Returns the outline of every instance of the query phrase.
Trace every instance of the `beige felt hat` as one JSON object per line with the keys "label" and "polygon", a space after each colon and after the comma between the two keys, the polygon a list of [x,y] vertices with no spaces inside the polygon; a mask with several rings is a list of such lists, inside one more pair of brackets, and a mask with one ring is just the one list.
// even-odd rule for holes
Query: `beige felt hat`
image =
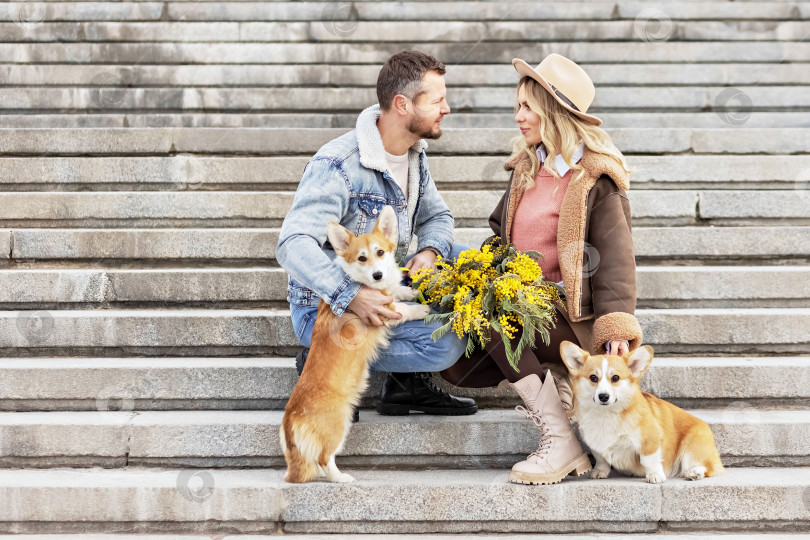
{"label": "beige felt hat", "polygon": [[515,58],[511,62],[520,75],[530,77],[539,83],[564,107],[587,122],[598,126],[602,124],[602,120],[594,116],[586,114],[587,110],[594,100],[595,88],[593,82],[584,70],[573,61],[556,53],[551,53],[534,69],[523,60]]}

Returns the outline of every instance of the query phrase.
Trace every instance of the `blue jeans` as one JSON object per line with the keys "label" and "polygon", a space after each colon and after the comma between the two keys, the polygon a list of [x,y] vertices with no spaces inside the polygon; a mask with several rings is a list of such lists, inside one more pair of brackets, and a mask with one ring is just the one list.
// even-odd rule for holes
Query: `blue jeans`
{"label": "blue jeans", "polygon": [[[467,341],[466,336],[461,340],[451,331],[435,342],[430,337],[433,331],[439,327],[439,323],[425,324],[423,320],[412,320],[393,326],[389,346],[381,351],[379,357],[371,366],[371,371],[404,373],[415,372],[437,372],[452,366],[464,353]],[[291,304],[292,325],[301,345],[309,348],[317,312],[317,306],[304,306]],[[455,259],[462,250],[470,249],[466,246],[455,244],[451,252],[451,258]],[[411,260],[409,255],[405,261]]]}

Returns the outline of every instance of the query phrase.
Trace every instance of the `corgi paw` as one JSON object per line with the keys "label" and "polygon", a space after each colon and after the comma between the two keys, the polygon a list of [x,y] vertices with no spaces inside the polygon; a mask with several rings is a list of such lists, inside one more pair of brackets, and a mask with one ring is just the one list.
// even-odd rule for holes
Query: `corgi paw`
{"label": "corgi paw", "polygon": [[696,480],[701,479],[705,477],[706,467],[702,466],[697,466],[686,471],[685,477],[690,480]]}
{"label": "corgi paw", "polygon": [[355,478],[349,474],[345,473],[341,473],[329,479],[333,482],[340,483],[347,483],[354,482]]}
{"label": "corgi paw", "polygon": [[650,472],[652,473],[647,473],[646,478],[646,482],[656,484],[659,483],[664,483],[666,479],[665,474],[658,472]]}
{"label": "corgi paw", "polygon": [[597,468],[592,469],[590,477],[593,479],[603,479],[609,477],[610,469]]}
{"label": "corgi paw", "polygon": [[396,304],[396,310],[401,313],[403,317],[397,322],[401,322],[424,319],[430,312],[430,307],[422,304]]}
{"label": "corgi paw", "polygon": [[430,312],[430,307],[422,304],[407,304],[398,302],[394,304],[394,309],[403,316],[402,318],[397,320],[393,319],[386,321],[387,326],[393,326],[407,321],[424,319]]}
{"label": "corgi paw", "polygon": [[419,296],[419,291],[416,290],[404,285],[401,285],[395,290],[393,295],[395,300],[413,301]]}
{"label": "corgi paw", "polygon": [[413,319],[423,319],[429,314],[431,310],[429,306],[421,304],[417,304],[419,305],[414,305],[410,306],[411,311],[413,315]]}

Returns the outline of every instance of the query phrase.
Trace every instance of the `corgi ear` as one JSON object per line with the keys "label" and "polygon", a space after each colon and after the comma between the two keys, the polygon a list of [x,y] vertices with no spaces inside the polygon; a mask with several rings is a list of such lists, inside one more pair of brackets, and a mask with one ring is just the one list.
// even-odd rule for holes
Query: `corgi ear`
{"label": "corgi ear", "polygon": [[375,226],[375,229],[383,234],[386,239],[396,245],[398,243],[398,239],[397,216],[392,206],[386,205],[382,210]]}
{"label": "corgi ear", "polygon": [[327,236],[330,243],[338,256],[342,256],[345,252],[354,236],[351,232],[335,222],[331,222],[327,224]]}
{"label": "corgi ear", "polygon": [[652,346],[646,345],[637,349],[626,358],[627,365],[634,377],[636,378],[640,377],[649,366],[653,358],[653,354],[654,352]]}
{"label": "corgi ear", "polygon": [[564,341],[560,345],[560,351],[561,357],[568,369],[572,374],[578,372],[582,367],[589,357],[589,353],[582,349],[572,342]]}

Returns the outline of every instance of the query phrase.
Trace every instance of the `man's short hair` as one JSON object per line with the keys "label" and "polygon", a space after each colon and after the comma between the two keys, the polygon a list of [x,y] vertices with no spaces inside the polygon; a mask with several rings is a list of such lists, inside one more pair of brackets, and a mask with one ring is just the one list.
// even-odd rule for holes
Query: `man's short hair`
{"label": "man's short hair", "polygon": [[445,65],[432,56],[418,51],[402,51],[390,57],[380,70],[377,82],[377,95],[379,104],[382,110],[389,110],[396,95],[401,94],[415,101],[424,92],[421,88],[423,76],[428,72],[434,71],[443,76],[446,71]]}

